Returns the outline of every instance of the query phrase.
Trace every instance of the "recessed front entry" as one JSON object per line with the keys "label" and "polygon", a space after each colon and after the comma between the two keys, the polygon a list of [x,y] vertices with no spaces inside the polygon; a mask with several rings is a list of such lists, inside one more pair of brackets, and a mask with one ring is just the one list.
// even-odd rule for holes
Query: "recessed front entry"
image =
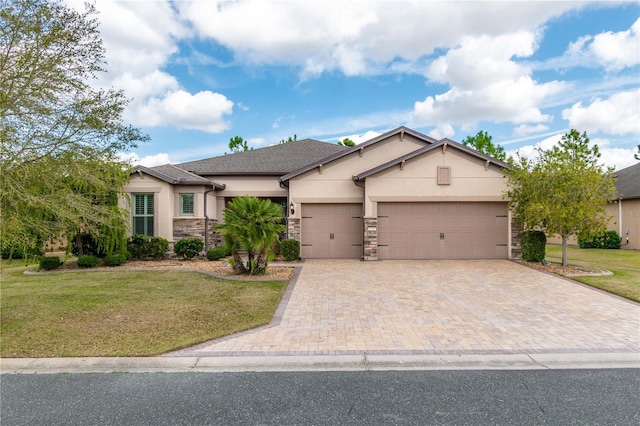
{"label": "recessed front entry", "polygon": [[363,231],[362,224],[362,204],[307,204],[303,203],[301,219],[301,258],[360,258],[362,254]]}
{"label": "recessed front entry", "polygon": [[508,258],[508,212],[506,203],[378,203],[378,259],[489,259]]}

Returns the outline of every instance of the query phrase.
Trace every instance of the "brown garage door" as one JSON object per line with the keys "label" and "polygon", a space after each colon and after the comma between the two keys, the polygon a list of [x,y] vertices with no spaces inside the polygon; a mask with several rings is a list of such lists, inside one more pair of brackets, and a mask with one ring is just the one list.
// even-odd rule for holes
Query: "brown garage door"
{"label": "brown garage door", "polygon": [[508,257],[508,248],[507,203],[378,203],[378,253],[380,259],[491,259]]}
{"label": "brown garage door", "polygon": [[362,204],[302,204],[301,237],[301,257],[306,258],[360,258],[362,254],[363,231],[362,224]]}

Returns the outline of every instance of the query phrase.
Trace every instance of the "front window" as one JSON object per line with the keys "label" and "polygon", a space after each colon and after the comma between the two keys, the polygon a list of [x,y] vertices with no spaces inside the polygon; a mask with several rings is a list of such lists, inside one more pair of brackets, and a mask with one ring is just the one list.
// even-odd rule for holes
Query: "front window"
{"label": "front window", "polygon": [[150,237],[154,236],[154,194],[132,194],[133,235],[140,234]]}
{"label": "front window", "polygon": [[180,194],[180,214],[183,216],[194,216],[194,193],[189,194]]}

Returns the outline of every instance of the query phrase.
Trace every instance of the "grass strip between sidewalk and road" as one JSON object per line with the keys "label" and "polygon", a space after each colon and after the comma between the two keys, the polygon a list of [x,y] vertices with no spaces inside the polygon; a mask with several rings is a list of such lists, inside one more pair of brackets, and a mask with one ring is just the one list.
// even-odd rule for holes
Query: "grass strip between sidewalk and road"
{"label": "grass strip between sidewalk and road", "polygon": [[157,271],[90,271],[29,275],[24,275],[25,266],[8,268],[6,264],[1,268],[0,285],[0,357],[35,357],[152,356],[179,349],[269,323],[287,286],[287,281],[232,281],[217,279],[200,273],[171,270]]}
{"label": "grass strip between sidewalk and road", "polygon": [[[568,264],[594,269],[603,269],[611,271],[614,275],[602,276],[579,276],[571,278],[582,283],[610,292],[640,303],[640,251],[635,250],[609,249],[584,249],[574,246],[568,246]],[[546,245],[546,259],[551,262],[561,263],[562,249],[560,245]]]}

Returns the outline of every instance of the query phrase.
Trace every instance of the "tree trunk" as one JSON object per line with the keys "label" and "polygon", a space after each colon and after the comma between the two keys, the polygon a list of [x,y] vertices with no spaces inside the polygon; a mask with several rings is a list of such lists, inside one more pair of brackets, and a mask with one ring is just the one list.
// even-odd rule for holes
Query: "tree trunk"
{"label": "tree trunk", "polygon": [[84,254],[83,252],[82,237],[80,232],[77,232],[75,236],[76,245],[78,253],[78,256],[83,256]]}
{"label": "tree trunk", "polygon": [[562,265],[565,266],[567,265],[567,242],[568,238],[566,235],[562,235]]}

